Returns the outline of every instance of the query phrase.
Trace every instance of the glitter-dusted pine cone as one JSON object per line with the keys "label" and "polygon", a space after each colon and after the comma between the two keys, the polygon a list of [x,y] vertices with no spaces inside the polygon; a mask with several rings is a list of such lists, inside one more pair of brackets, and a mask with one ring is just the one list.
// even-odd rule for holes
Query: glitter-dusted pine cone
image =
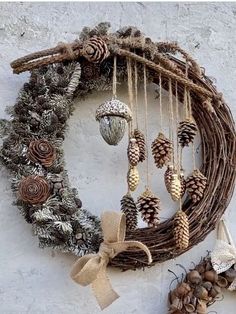
{"label": "glitter-dusted pine cone", "polygon": [[19,184],[18,192],[19,198],[20,199],[25,202],[31,204],[40,204],[46,201],[48,198],[50,194],[50,186],[46,179],[44,177],[38,176],[28,176],[21,180]]}
{"label": "glitter-dusted pine cone", "polygon": [[129,162],[132,166],[136,166],[137,165],[139,161],[140,153],[139,147],[137,143],[135,138],[130,138],[128,147],[127,152]]}
{"label": "glitter-dusted pine cone", "polygon": [[203,198],[204,192],[206,188],[207,182],[207,178],[203,175],[199,169],[195,169],[193,172],[193,174],[186,179],[186,189],[190,197],[194,203],[196,203],[200,201]]}
{"label": "glitter-dusted pine cone", "polygon": [[174,170],[174,166],[172,165],[168,165],[164,175],[164,180],[166,188],[168,192],[169,194],[170,192],[170,186],[172,177],[175,172]]}
{"label": "glitter-dusted pine cone", "polygon": [[172,143],[169,139],[165,137],[163,133],[159,133],[158,137],[152,142],[152,152],[156,166],[158,167],[156,168],[161,168],[165,165],[167,165],[170,161],[172,156],[173,148]]}
{"label": "glitter-dusted pine cone", "polygon": [[159,223],[160,202],[160,199],[153,194],[149,189],[146,189],[146,190],[138,199],[137,207],[141,214],[143,221],[147,223],[149,228],[150,227],[156,227]]}
{"label": "glitter-dusted pine cone", "polygon": [[180,172],[180,173],[179,177],[181,186],[181,199],[184,195],[186,190],[186,181],[184,177],[184,173],[182,169]]}
{"label": "glitter-dusted pine cone", "polygon": [[39,163],[46,167],[50,167],[52,165],[56,158],[56,151],[54,147],[51,143],[46,140],[34,140],[30,142],[28,150],[28,158],[32,161],[36,163]]}
{"label": "glitter-dusted pine cone", "polygon": [[173,173],[175,174],[172,174],[172,177],[170,183],[170,193],[173,200],[174,201],[178,201],[180,199],[181,195],[181,183],[177,173]]}
{"label": "glitter-dusted pine cone", "polygon": [[135,190],[137,187],[139,183],[139,174],[138,169],[134,166],[130,166],[130,168],[127,175],[127,180],[129,188],[131,191],[135,191]]}
{"label": "glitter-dusted pine cone", "polygon": [[134,230],[137,228],[138,218],[138,213],[135,201],[134,200],[130,194],[129,193],[125,195],[124,195],[122,199],[121,200],[121,211],[125,214],[126,218],[126,224],[127,230]]}
{"label": "glitter-dusted pine cone", "polygon": [[189,144],[193,142],[195,137],[197,133],[197,127],[196,123],[192,120],[188,119],[185,120],[180,122],[179,125],[178,130],[178,134],[179,142],[182,147],[189,146]]}
{"label": "glitter-dusted pine cone", "polygon": [[108,49],[107,45],[103,39],[99,37],[93,37],[84,42],[83,49],[83,56],[89,61],[95,63],[99,63],[106,59],[109,55],[110,54]]}
{"label": "glitter-dusted pine cone", "polygon": [[189,243],[189,223],[187,215],[181,210],[178,210],[176,214],[174,220],[174,227],[173,232],[176,245],[177,249],[182,250],[186,249],[188,247]]}
{"label": "glitter-dusted pine cone", "polygon": [[139,161],[142,162],[145,160],[146,156],[146,147],[145,138],[143,134],[140,130],[136,129],[135,130],[133,135],[136,140],[139,147],[140,154],[139,155]]}

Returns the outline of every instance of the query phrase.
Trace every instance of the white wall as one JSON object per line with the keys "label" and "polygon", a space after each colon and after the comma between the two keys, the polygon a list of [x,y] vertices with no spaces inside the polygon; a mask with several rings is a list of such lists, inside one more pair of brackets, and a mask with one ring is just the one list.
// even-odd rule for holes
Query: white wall
{"label": "white wall", "polygon": [[[136,2],[130,3],[0,3],[0,118],[6,117],[4,110],[5,106],[14,104],[19,89],[26,80],[29,74],[13,75],[9,65],[10,61],[25,54],[56,45],[60,41],[73,41],[83,26],[93,26],[102,21],[111,21],[113,31],[124,25],[135,25],[154,40],[177,40],[181,46],[191,53],[207,70],[207,74],[215,78],[218,89],[222,91],[235,117],[236,109],[236,65],[235,61],[236,49],[235,33],[236,25],[236,4],[222,3],[215,4],[155,3]],[[1,245],[0,258],[0,314],[47,314],[69,313],[92,314],[100,312],[90,289],[75,285],[69,278],[69,272],[76,257],[56,253],[51,250],[40,250],[37,246],[37,239],[32,236],[30,229],[13,205],[8,172],[1,168],[0,185],[0,241]],[[85,207],[98,215],[104,209],[119,209],[119,200],[125,192],[125,176],[127,165],[125,158],[126,140],[117,148],[107,146],[99,136],[98,126],[94,119],[94,113],[97,106],[111,94],[100,94],[92,96],[83,103],[79,104],[70,122],[70,128],[65,144],[66,161],[72,183],[78,188]],[[180,275],[182,270],[175,263],[180,263],[187,268],[191,266],[192,261],[196,262],[214,247],[215,233],[211,233],[205,241],[187,253],[176,259],[143,271],[131,271],[123,273],[118,270],[110,270],[109,275],[114,287],[122,297],[103,312],[107,314],[165,314],[167,310],[167,294],[173,276],[168,272],[168,268]],[[153,191],[162,196],[163,210],[160,217],[165,218],[171,215],[175,209],[169,199],[159,178],[161,173],[151,165]],[[153,89],[149,87],[149,127],[151,141],[158,131],[158,115],[157,106],[153,99]],[[235,294],[226,293],[223,302],[217,302],[210,308],[220,314],[235,314]],[[236,218],[234,197],[229,206],[225,216],[232,234],[236,238],[236,230],[234,224]],[[120,97],[125,100],[126,92],[125,87],[120,90]],[[191,163],[186,156],[186,169],[190,169]],[[144,174],[145,166],[141,166],[141,174]],[[138,191],[141,192],[145,182]],[[142,103],[142,94],[139,101]]]}

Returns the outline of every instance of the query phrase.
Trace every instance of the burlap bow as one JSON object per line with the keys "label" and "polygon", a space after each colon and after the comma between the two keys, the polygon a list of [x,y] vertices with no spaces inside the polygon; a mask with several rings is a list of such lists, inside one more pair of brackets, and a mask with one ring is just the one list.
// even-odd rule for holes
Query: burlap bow
{"label": "burlap bow", "polygon": [[71,273],[71,278],[77,283],[83,286],[91,284],[96,298],[101,309],[105,308],[115,301],[119,296],[113,289],[107,276],[106,269],[110,259],[112,259],[118,254],[131,248],[138,248],[144,251],[147,255],[149,265],[152,261],[151,254],[147,246],[138,241],[125,241],[125,237],[126,223],[124,214],[113,212],[105,212],[101,218],[101,225],[104,241],[101,243],[98,254],[89,254],[79,258],[73,266]]}
{"label": "burlap bow", "polygon": [[[223,220],[219,222],[217,235],[217,239],[216,244],[212,253],[211,254],[211,259],[212,265],[217,274],[223,273],[234,265],[236,265],[236,249],[233,242],[228,229]],[[236,288],[236,279],[234,279],[234,280],[231,284],[228,289],[231,290],[235,290]]]}

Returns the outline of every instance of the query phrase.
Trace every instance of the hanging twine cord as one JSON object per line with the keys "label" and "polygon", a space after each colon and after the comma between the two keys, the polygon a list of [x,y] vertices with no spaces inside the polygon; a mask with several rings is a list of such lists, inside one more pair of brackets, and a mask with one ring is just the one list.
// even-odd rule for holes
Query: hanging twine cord
{"label": "hanging twine cord", "polygon": [[163,131],[163,121],[162,106],[162,76],[160,72],[159,77],[159,98],[160,114],[160,127],[162,133]]}
{"label": "hanging twine cord", "polygon": [[138,74],[137,67],[137,63],[135,60],[134,69],[134,81],[135,97],[135,113],[136,125],[137,130],[138,128]]}
{"label": "hanging twine cord", "polygon": [[[127,67],[128,83],[128,88],[129,104],[130,108],[132,113],[133,113],[133,88],[132,71],[132,66],[130,58],[127,58]],[[133,122],[131,119],[130,124],[130,135],[132,134],[133,130]]]}
{"label": "hanging twine cord", "polygon": [[117,96],[117,56],[114,56],[113,69],[113,97],[116,98]]}
{"label": "hanging twine cord", "polygon": [[[144,87],[144,94],[145,112],[145,128],[146,144],[147,146],[148,136],[148,122],[147,124],[148,116],[148,108],[147,91],[147,80],[146,65],[144,65],[143,70],[143,75],[144,83],[143,81]],[[146,179],[147,189],[149,186],[149,160],[148,149],[146,149]]]}
{"label": "hanging twine cord", "polygon": [[173,80],[169,79],[169,114],[170,118],[169,135],[170,139],[172,142],[173,147],[172,160],[173,165],[175,165],[175,155],[174,146],[175,148],[174,141],[174,120],[173,103],[173,96],[172,85],[172,81]]}

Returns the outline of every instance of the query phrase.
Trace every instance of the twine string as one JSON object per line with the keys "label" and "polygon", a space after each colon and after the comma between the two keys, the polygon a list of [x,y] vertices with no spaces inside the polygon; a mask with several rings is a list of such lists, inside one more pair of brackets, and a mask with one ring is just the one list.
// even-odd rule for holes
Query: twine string
{"label": "twine string", "polygon": [[135,59],[134,68],[134,81],[135,97],[135,111],[136,127],[138,130],[138,75],[137,66],[137,62]]}
{"label": "twine string", "polygon": [[[131,59],[129,58],[127,58],[127,67],[128,83],[128,88],[129,104],[130,108],[132,113],[133,113],[133,89],[132,74],[132,70]],[[131,119],[130,124],[130,134],[129,132],[130,136],[133,130],[133,123]]]}
{"label": "twine string", "polygon": [[162,133],[163,131],[163,122],[162,107],[162,76],[160,72],[159,74],[159,97],[160,113],[160,127]]}
{"label": "twine string", "polygon": [[113,97],[116,98],[117,96],[117,57],[115,54],[114,57],[113,62],[114,60],[113,67]]}
{"label": "twine string", "polygon": [[[148,108],[147,91],[147,77],[146,70],[146,66],[145,63],[143,67],[144,85],[144,94],[145,112],[145,128],[146,144],[147,146],[148,136],[148,127],[147,123],[148,117]],[[148,148],[146,151],[146,181],[147,187],[146,185],[147,189],[149,185],[149,163]]]}
{"label": "twine string", "polygon": [[175,164],[175,156],[174,147],[174,120],[173,103],[173,94],[172,85],[172,81],[173,80],[169,79],[169,108],[170,120],[169,133],[169,137],[172,142],[173,147],[172,160],[174,166]]}

